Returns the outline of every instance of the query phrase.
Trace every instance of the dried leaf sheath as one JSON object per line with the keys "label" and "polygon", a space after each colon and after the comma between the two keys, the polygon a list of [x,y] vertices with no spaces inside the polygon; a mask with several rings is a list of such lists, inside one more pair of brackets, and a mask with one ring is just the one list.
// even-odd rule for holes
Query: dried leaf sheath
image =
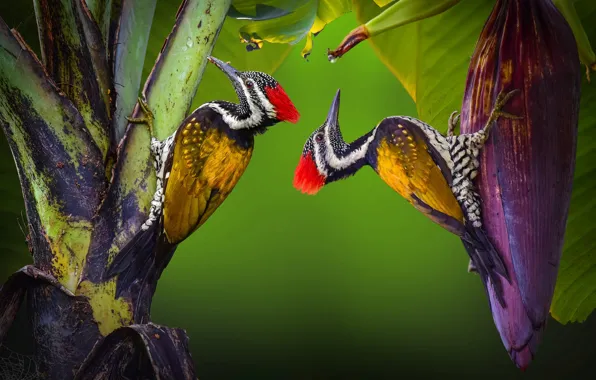
{"label": "dried leaf sheath", "polygon": [[72,297],[72,293],[68,292],[56,279],[49,275],[30,265],[24,267],[9,277],[7,281],[0,287],[0,344],[2,343],[15,318],[18,311],[24,299],[28,289],[38,284],[50,285]]}
{"label": "dried leaf sheath", "polygon": [[547,319],[560,259],[571,193],[575,156],[578,119],[580,66],[573,34],[564,19],[550,1],[532,0],[498,0],[480,37],[470,65],[462,113],[462,133],[471,133],[480,129],[488,117],[490,107],[496,96],[502,90],[521,89],[523,95],[513,100],[507,111],[524,117],[523,121],[499,120],[482,154],[480,175],[477,181],[483,203],[484,224],[491,239],[502,255],[510,273],[514,273],[512,285],[504,284],[507,308],[503,309],[494,298],[494,294],[489,290],[493,316],[506,348],[518,366],[525,368],[533,358]]}
{"label": "dried leaf sheath", "polygon": [[118,329],[96,345],[83,364],[74,380],[110,379],[125,376],[129,378],[149,378],[187,380],[192,380],[196,379],[188,346],[188,338],[183,330],[164,327],[150,323],[142,325],[132,325]]}

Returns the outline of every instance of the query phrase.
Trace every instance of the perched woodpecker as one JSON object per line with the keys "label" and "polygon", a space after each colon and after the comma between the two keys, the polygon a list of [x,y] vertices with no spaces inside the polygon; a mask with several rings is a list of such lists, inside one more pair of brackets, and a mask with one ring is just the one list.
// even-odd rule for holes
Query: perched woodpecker
{"label": "perched woodpecker", "polygon": [[[213,101],[202,105],[188,116],[171,136],[161,142],[152,136],[151,145],[157,177],[157,188],[151,206],[149,216],[139,231],[117,255],[107,272],[107,279],[118,274],[117,295],[152,266],[156,255],[155,251],[170,250],[202,225],[222,203],[233,189],[244,172],[251,158],[255,135],[265,132],[268,128],[282,121],[296,123],[300,116],[294,105],[280,84],[273,77],[261,72],[249,71],[241,72],[214,57],[208,57],[210,61],[225,73],[234,86],[239,102],[238,104],[225,101]],[[153,116],[146,103],[139,101],[145,117],[128,120],[133,123],[146,123],[153,135]]]}
{"label": "perched woodpecker", "polygon": [[479,166],[478,155],[489,135],[490,129],[499,117],[519,118],[500,110],[517,90],[499,95],[490,117],[485,127],[476,133],[454,136],[453,132],[459,118],[456,111],[450,116],[447,136],[443,135],[426,123],[411,117],[399,116],[385,118],[373,130],[351,143],[345,143],[338,124],[340,93],[338,89],[325,123],[311,134],[305,144],[294,178],[294,186],[303,193],[315,194],[326,184],[349,177],[366,165],[370,165],[387,184],[433,221],[461,238],[469,253],[472,268],[485,279],[489,278],[501,303],[504,304],[501,282],[496,273],[509,280],[504,263],[482,228],[480,196],[475,192],[473,180],[476,176]]}

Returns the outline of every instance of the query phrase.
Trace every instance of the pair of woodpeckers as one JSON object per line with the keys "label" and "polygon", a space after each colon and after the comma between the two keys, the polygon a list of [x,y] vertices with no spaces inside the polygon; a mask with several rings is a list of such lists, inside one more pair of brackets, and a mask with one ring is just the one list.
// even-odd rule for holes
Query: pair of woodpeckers
{"label": "pair of woodpeckers", "polygon": [[[480,274],[486,285],[489,278],[500,302],[504,304],[499,275],[509,281],[509,277],[500,256],[482,229],[480,200],[473,183],[479,167],[478,155],[487,139],[492,126],[500,116],[518,118],[501,110],[516,91],[499,95],[486,126],[474,134],[452,135],[460,116],[455,112],[450,116],[447,137],[427,124],[411,117],[398,116],[385,118],[371,131],[351,143],[344,142],[338,123],[340,93],[338,89],[325,123],[312,133],[306,142],[295,173],[294,186],[304,193],[315,194],[326,184],[351,176],[364,166],[371,166],[386,183],[432,220],[461,238],[470,256],[470,268]],[[225,73],[234,86],[239,102],[214,101],[204,104],[190,114],[173,134],[162,142],[152,137],[151,144],[157,175],[157,187],[148,217],[138,232],[118,254],[107,271],[107,278],[118,275],[117,295],[138,280],[139,274],[153,264],[160,250],[170,250],[201,226],[228,196],[246,169],[253,150],[255,135],[282,121],[297,123],[299,114],[289,97],[276,80],[265,73],[250,71],[242,72],[211,56],[210,61]],[[152,133],[153,117],[146,103],[140,100],[144,118],[128,119],[133,123],[146,123]]]}

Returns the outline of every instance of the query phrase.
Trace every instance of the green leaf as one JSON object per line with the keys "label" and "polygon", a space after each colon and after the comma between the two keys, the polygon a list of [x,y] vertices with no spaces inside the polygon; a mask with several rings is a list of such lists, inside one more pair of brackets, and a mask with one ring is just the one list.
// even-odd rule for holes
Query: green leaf
{"label": "green leaf", "polygon": [[391,3],[395,0],[374,0],[375,3],[380,7],[384,7],[390,3]]}
{"label": "green leaf", "polygon": [[266,41],[271,43],[294,44],[298,42],[305,37],[314,23],[317,11],[318,2],[315,0],[310,0],[302,5],[289,15],[282,17],[264,21],[251,22],[240,29],[240,33],[243,38],[248,39],[244,36],[249,36],[248,40],[252,42],[259,42]]}
{"label": "green leaf", "polygon": [[[477,38],[494,4],[494,0],[463,1],[441,14],[373,36],[369,40],[379,58],[402,83],[416,104],[419,117],[439,130],[446,129],[448,117],[453,111],[461,108],[469,61],[475,46]],[[372,2],[364,0],[354,1],[354,10],[359,21],[364,24],[387,8],[380,8]]]}
{"label": "green leaf", "polygon": [[[579,128],[576,165],[570,211],[567,226],[564,251],[560,266],[555,293],[551,307],[551,315],[561,323],[584,322],[596,307],[596,225],[594,217],[596,210],[596,148],[596,85],[595,81],[589,82],[585,77],[582,82]],[[596,41],[596,2],[576,2],[577,10],[588,37],[593,45]]]}
{"label": "green leaf", "polygon": [[308,1],[309,0],[234,0],[228,13],[228,17],[247,20],[260,21],[284,16],[294,11],[299,6]]}
{"label": "green leaf", "polygon": [[262,47],[264,41],[280,44],[296,44],[305,37],[307,38],[306,45],[301,54],[304,58],[309,55],[312,48],[312,38],[323,29],[326,25],[345,13],[351,11],[352,5],[350,0],[310,0],[296,8],[293,12],[285,16],[267,20],[253,22],[246,25],[239,30],[244,43],[250,44],[251,48]]}

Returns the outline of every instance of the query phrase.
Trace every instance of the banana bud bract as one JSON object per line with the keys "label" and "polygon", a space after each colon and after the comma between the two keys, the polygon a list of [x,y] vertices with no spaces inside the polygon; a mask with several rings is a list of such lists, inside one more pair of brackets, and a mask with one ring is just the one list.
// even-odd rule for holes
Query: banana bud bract
{"label": "banana bud bract", "polygon": [[503,282],[506,307],[501,307],[491,287],[487,287],[493,318],[507,351],[518,367],[525,369],[533,358],[547,321],[556,280],[570,202],[575,161],[579,106],[581,69],[576,42],[570,26],[550,0],[498,0],[480,36],[469,68],[462,110],[461,133],[472,133],[480,130],[488,118],[498,92],[520,89],[522,93],[508,103],[507,112],[524,117],[520,120],[499,118],[481,155],[481,168],[477,183],[483,204],[484,225],[489,237],[503,258],[511,277],[511,283]]}

